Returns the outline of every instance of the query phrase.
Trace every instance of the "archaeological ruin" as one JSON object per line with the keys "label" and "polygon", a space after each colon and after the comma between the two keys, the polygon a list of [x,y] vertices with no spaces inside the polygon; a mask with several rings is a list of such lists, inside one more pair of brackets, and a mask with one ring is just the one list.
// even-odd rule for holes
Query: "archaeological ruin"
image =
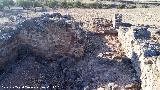
{"label": "archaeological ruin", "polygon": [[[110,20],[102,18],[93,18],[93,22],[87,23],[77,22],[72,16],[68,15],[62,15],[59,13],[55,13],[51,14],[45,14],[41,16],[21,21],[13,26],[7,24],[0,33],[0,90],[6,90],[6,88],[10,90],[159,90],[160,84],[160,37],[159,28],[157,28],[145,25],[134,25],[127,23],[123,23],[123,16],[120,14],[116,14],[113,20]],[[88,24],[94,31],[89,31],[85,30]]]}

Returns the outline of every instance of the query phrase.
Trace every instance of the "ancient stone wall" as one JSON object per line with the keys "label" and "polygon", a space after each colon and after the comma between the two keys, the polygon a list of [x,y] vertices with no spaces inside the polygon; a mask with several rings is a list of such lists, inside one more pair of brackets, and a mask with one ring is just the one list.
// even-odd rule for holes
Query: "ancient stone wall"
{"label": "ancient stone wall", "polygon": [[115,16],[113,18],[113,26],[115,29],[119,29],[119,28],[122,23],[122,14],[115,14]]}
{"label": "ancient stone wall", "polygon": [[137,76],[141,79],[142,85],[141,84],[142,90],[159,90],[160,84],[160,71],[158,70],[160,59],[160,54],[159,49],[160,51],[160,45],[157,39],[156,42],[152,40],[153,35],[155,35],[154,31],[158,31],[157,30],[153,28],[149,28],[144,26],[133,26],[128,28],[124,27],[120,27],[120,28],[118,31],[118,37],[121,43],[123,48],[126,53],[126,56],[130,58],[132,62],[133,66],[137,72]]}

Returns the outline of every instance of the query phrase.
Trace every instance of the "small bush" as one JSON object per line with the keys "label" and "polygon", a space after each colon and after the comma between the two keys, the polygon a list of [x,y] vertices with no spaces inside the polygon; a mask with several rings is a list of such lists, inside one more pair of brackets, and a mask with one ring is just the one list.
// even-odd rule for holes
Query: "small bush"
{"label": "small bush", "polygon": [[68,3],[65,1],[61,3],[61,7],[64,8],[68,8]]}
{"label": "small bush", "polygon": [[108,4],[103,4],[103,7],[101,8],[107,9],[112,8],[112,5]]}
{"label": "small bush", "polygon": [[25,7],[23,8],[28,8],[33,6],[33,3],[31,1],[27,1],[23,0],[25,1],[20,0],[18,1],[17,2],[18,6]]}
{"label": "small bush", "polygon": [[71,3],[67,3],[67,8],[74,8],[74,6],[75,8],[74,3],[70,2]]}
{"label": "small bush", "polygon": [[97,3],[92,3],[88,5],[90,6],[88,7],[96,9],[97,7]]}
{"label": "small bush", "polygon": [[121,4],[117,6],[117,9],[124,9],[126,6],[127,5]]}
{"label": "small bush", "polygon": [[102,7],[103,9],[103,4],[99,3],[97,4],[97,8],[101,9]]}
{"label": "small bush", "polygon": [[35,1],[33,6],[36,7],[42,7],[43,5],[37,1]]}
{"label": "small bush", "polygon": [[82,3],[81,6],[83,8],[90,8],[90,5],[85,3]]}
{"label": "small bush", "polygon": [[48,6],[52,8],[58,7],[59,5],[60,4],[56,1],[52,1],[48,3]]}
{"label": "small bush", "polygon": [[143,3],[142,8],[149,8],[149,6],[144,4]]}
{"label": "small bush", "polygon": [[74,7],[80,8],[83,7],[81,2],[78,1],[74,3]]}
{"label": "small bush", "polygon": [[132,6],[129,8],[133,9],[137,7],[136,6]]}
{"label": "small bush", "polygon": [[126,8],[129,9],[133,9],[138,7],[134,4],[130,4],[129,6],[128,4]]}

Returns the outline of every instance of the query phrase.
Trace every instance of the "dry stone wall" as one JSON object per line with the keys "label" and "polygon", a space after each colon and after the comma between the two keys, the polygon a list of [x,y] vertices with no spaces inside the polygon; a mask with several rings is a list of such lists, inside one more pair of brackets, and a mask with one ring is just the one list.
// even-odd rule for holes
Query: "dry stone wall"
{"label": "dry stone wall", "polygon": [[160,84],[160,71],[158,70],[160,59],[160,42],[154,42],[159,40],[157,40],[153,41],[152,38],[155,34],[154,31],[158,31],[158,29],[150,28],[146,26],[134,26],[130,27],[120,27],[120,29],[118,31],[118,37],[121,43],[123,48],[126,53],[126,56],[130,58],[132,62],[133,66],[137,72],[137,76],[141,79],[142,85],[141,84],[142,90],[159,90]]}

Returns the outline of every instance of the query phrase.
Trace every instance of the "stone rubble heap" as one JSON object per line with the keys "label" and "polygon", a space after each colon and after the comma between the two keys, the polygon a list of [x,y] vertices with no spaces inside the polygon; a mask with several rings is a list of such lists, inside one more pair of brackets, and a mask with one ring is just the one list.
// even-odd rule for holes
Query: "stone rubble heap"
{"label": "stone rubble heap", "polygon": [[93,28],[95,32],[99,33],[103,33],[107,30],[109,30],[113,27],[112,22],[112,21],[107,19],[101,18],[93,18],[93,27],[91,28]]}
{"label": "stone rubble heap", "polygon": [[[22,29],[24,30],[21,30],[19,36],[22,41],[22,43],[28,44],[33,47],[35,51],[40,52],[48,57],[52,57],[53,54],[64,55],[73,55],[77,57],[81,57],[83,54],[83,45],[82,36],[80,36],[81,32],[80,29],[78,29],[75,22],[71,20],[67,20],[63,18],[57,13],[56,15],[52,15],[40,18],[35,18],[31,20],[28,20],[23,23],[22,24],[23,28]],[[56,18],[53,18],[54,17]]]}
{"label": "stone rubble heap", "polygon": [[13,28],[9,28],[9,30],[5,30],[7,29],[5,26],[0,34],[0,67],[4,67],[11,63],[15,61],[16,57],[18,57],[19,52],[18,51],[21,47],[28,46],[32,49],[32,51],[39,55],[42,55],[48,59],[54,57],[54,55],[70,56],[79,57],[83,56],[84,48],[83,38],[85,37],[82,31],[78,26],[77,22],[73,21],[75,20],[68,19],[71,17],[65,16],[63,17],[62,15],[58,13],[56,13],[49,15],[47,14],[40,17],[35,18],[24,21],[15,26],[17,27]]}

